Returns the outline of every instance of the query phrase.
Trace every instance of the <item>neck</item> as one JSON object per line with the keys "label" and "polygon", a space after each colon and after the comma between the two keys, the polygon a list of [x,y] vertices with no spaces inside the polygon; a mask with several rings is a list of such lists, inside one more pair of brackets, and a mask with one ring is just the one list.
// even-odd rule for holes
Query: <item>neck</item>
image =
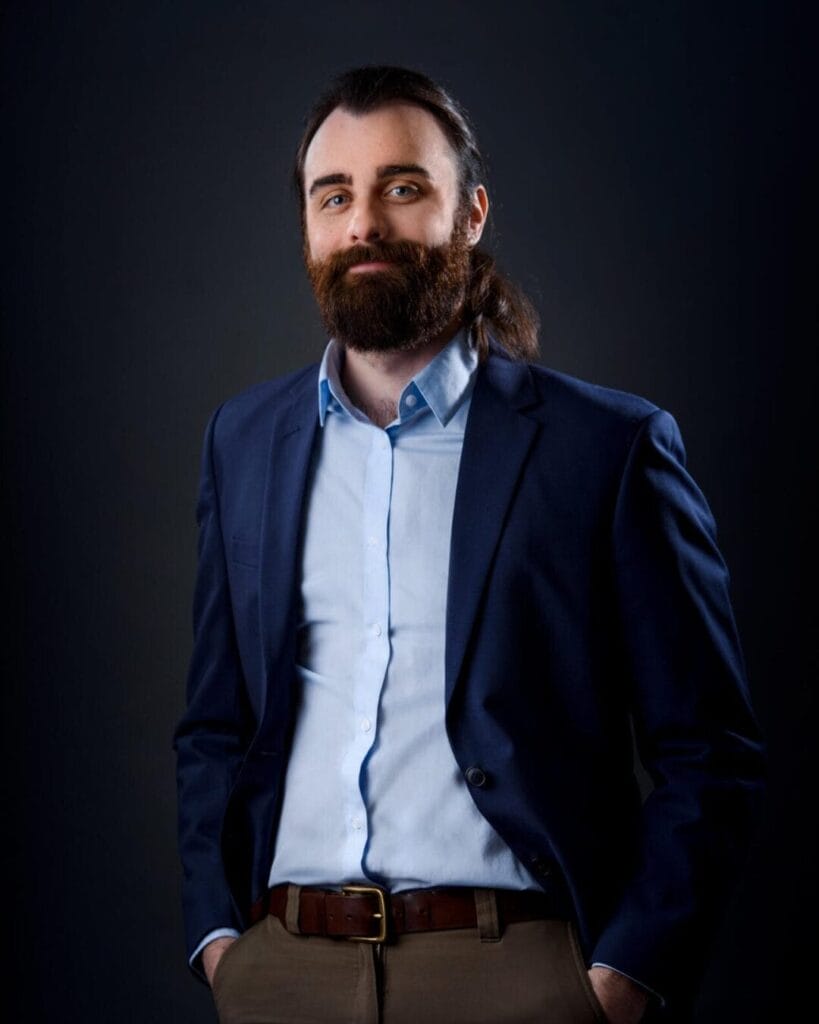
{"label": "neck", "polygon": [[463,324],[459,315],[434,339],[418,348],[407,351],[364,352],[345,346],[345,353],[340,375],[343,387],[352,403],[380,427],[385,427],[396,418],[400,396],[408,381],[433,359],[449,342]]}

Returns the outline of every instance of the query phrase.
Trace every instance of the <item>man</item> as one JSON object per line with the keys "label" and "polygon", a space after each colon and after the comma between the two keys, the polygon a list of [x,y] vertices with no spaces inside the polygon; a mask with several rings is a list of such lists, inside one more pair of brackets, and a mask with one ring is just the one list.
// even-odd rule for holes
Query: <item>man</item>
{"label": "man", "polygon": [[[763,769],[762,744],[750,705],[714,524],[705,500],[685,469],[680,434],[671,416],[638,397],[589,385],[535,365],[537,320],[532,308],[478,247],[489,206],[479,149],[462,109],[433,81],[403,68],[362,68],[343,74],[311,113],[295,169],[307,267],[330,338],[320,363],[249,390],[216,410],[206,431],[198,515],[200,543],[187,709],[177,729],[181,848],[190,964],[212,984],[220,1021],[549,1022],[685,1020],[757,812]],[[642,802],[633,768],[632,736],[655,788]]]}

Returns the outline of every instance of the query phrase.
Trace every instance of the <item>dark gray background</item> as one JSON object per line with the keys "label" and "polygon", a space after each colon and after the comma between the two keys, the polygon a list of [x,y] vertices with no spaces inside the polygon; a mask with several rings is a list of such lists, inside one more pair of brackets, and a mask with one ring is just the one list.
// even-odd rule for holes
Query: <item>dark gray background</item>
{"label": "dark gray background", "polygon": [[300,264],[300,239],[287,174],[306,108],[333,72],[364,62],[407,63],[445,81],[473,114],[489,160],[494,247],[503,266],[529,290],[543,315],[543,362],[593,381],[641,393],[673,412],[681,426],[693,471],[717,517],[757,711],[769,740],[773,772],[763,826],[716,948],[696,1019],[702,1023],[788,1019],[774,1009],[800,989],[809,957],[794,936],[813,890],[809,792],[816,671],[809,561],[816,511],[812,490],[816,326],[798,243],[810,241],[802,202],[816,173],[809,76],[798,54],[808,31],[794,5],[766,3],[302,3],[11,3],[2,14],[4,222],[2,304],[4,407],[5,570],[12,601],[6,620],[7,847],[11,854],[2,930],[11,942],[4,1010],[15,1021],[211,1021],[209,994],[186,973],[178,895],[172,729],[183,703],[195,551],[194,502],[202,431],[217,402],[252,383],[317,359],[325,343]]}

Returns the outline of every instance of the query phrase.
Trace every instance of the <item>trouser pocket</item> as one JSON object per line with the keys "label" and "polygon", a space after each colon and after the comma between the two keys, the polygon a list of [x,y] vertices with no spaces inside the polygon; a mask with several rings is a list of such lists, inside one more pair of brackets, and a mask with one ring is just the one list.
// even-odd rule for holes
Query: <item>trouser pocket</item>
{"label": "trouser pocket", "polygon": [[575,922],[571,920],[567,922],[569,942],[579,982],[582,989],[597,1020],[603,1024],[608,1024],[608,1019],[591,983],[580,945]]}

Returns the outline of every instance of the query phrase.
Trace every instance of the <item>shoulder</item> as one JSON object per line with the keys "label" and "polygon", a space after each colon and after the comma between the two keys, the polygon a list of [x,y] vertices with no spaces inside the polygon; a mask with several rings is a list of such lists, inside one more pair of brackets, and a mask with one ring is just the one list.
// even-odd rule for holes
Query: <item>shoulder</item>
{"label": "shoulder", "polygon": [[538,363],[513,359],[492,343],[488,360],[483,364],[489,385],[515,407],[519,413],[536,421],[543,427],[540,436],[551,459],[559,451],[569,460],[579,460],[598,469],[605,465],[621,471],[635,452],[653,448],[664,450],[684,465],[686,453],[679,427],[673,415],[645,396],[580,378]]}
{"label": "shoulder", "polygon": [[600,425],[610,425],[619,424],[636,426],[658,411],[659,407],[646,397],[588,381],[553,369],[530,363],[528,367],[539,396],[552,415],[560,415],[568,418],[589,420]]}
{"label": "shoulder", "polygon": [[654,402],[644,396],[596,383],[532,362],[517,361],[493,352],[485,365],[490,382],[514,404],[518,411],[548,427],[547,434],[551,437],[560,437],[569,445],[599,445],[613,453],[629,446],[644,425],[651,429],[655,422],[674,421],[671,417]]}
{"label": "shoulder", "polygon": [[633,459],[634,453],[645,448],[664,449],[685,465],[686,452],[678,424],[671,413],[644,396],[596,384],[540,366],[529,364],[552,420],[556,419],[590,444],[599,444],[616,458],[621,454]]}
{"label": "shoulder", "polygon": [[660,410],[656,404],[643,396],[588,381],[537,363],[512,358],[494,337],[490,336],[488,358],[483,364],[489,379],[520,408],[527,405],[527,414],[587,424],[592,428],[616,425],[636,426]]}
{"label": "shoulder", "polygon": [[299,402],[310,396],[317,407],[317,386],[319,361],[265,381],[257,383],[230,397],[215,409],[210,418],[216,444],[243,442],[260,432],[266,435],[279,418],[298,406]]}

